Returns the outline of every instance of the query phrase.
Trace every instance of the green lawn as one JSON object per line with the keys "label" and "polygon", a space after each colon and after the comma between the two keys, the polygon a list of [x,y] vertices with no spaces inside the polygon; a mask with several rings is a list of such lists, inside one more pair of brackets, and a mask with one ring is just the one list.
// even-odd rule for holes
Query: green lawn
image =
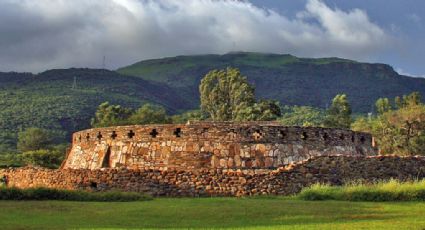
{"label": "green lawn", "polygon": [[373,202],[317,201],[303,201],[281,197],[260,197],[258,198],[167,198],[160,198],[149,201],[137,202],[82,202],[60,201],[0,201],[0,229],[64,229],[68,228],[103,229],[173,228],[229,228],[272,229],[425,229],[425,202],[387,202],[383,203]]}

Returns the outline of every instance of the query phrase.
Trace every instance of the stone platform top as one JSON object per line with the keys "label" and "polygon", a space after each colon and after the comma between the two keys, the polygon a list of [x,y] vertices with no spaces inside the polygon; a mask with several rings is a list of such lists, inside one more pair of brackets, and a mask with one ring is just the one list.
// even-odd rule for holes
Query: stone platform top
{"label": "stone platform top", "polygon": [[349,130],[314,127],[289,127],[283,126],[276,122],[189,122],[185,124],[165,124],[122,126],[88,129],[73,134],[72,147],[62,168],[85,169],[114,168],[118,167],[164,169],[170,168],[190,170],[205,168],[275,168],[316,156],[337,154],[350,155],[376,155],[371,135],[366,133],[356,132]]}

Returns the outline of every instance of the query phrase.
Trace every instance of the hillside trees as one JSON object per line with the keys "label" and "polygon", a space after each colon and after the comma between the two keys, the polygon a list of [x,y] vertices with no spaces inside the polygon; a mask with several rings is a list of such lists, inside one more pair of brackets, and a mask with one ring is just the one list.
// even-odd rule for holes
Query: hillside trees
{"label": "hillside trees", "polygon": [[177,124],[187,123],[188,121],[193,120],[199,121],[205,119],[200,110],[189,110],[191,111],[182,112],[184,113],[174,115],[171,117],[172,121],[172,123]]}
{"label": "hillside trees", "polygon": [[147,103],[138,109],[128,118],[128,122],[124,123],[131,124],[156,124],[169,123],[171,122],[171,118],[167,115],[166,110],[162,107],[160,106]]}
{"label": "hillside trees", "polygon": [[39,149],[46,148],[53,143],[53,138],[54,140],[53,134],[49,131],[45,129],[37,128],[29,128],[25,130],[18,133],[18,138],[17,149],[22,152],[29,151],[37,150]]}
{"label": "hillside trees", "polygon": [[394,106],[386,106],[387,110],[383,110],[378,107],[382,105],[381,101],[390,101],[386,98],[380,99],[376,102],[377,109],[380,113],[377,116],[369,118],[358,118],[352,125],[352,129],[356,131],[361,131],[370,132],[375,138],[381,153],[382,154],[419,155],[425,155],[425,105],[421,103],[421,99],[419,94],[417,92],[401,97],[397,97],[394,99],[395,109],[389,109]]}
{"label": "hillside trees", "polygon": [[277,102],[268,100],[256,102],[254,92],[255,90],[253,86],[249,84],[246,77],[241,75],[241,74],[238,68],[229,68],[221,70],[213,70],[207,73],[201,81],[199,88],[201,105],[201,111],[208,116],[214,121],[236,121],[259,120],[275,120],[280,114],[280,108]]}
{"label": "hillside trees", "polygon": [[283,115],[277,120],[282,124],[288,126],[322,126],[325,118],[325,111],[320,109],[307,106],[294,106],[290,107],[286,105],[283,109]]}

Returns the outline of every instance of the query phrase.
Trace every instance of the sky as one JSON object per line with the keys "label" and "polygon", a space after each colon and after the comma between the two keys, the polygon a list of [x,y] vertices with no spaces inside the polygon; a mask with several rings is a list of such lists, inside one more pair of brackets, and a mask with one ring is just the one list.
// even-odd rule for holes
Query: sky
{"label": "sky", "polygon": [[367,62],[390,64],[398,73],[418,77],[425,77],[425,66],[423,62],[425,30],[425,1],[421,0],[253,0],[246,1],[226,0],[39,0],[0,0],[0,71],[41,72],[48,69],[78,67],[101,68],[116,69],[142,60],[180,55],[205,54],[222,54],[234,51],[243,51],[290,54],[301,57],[338,57]]}

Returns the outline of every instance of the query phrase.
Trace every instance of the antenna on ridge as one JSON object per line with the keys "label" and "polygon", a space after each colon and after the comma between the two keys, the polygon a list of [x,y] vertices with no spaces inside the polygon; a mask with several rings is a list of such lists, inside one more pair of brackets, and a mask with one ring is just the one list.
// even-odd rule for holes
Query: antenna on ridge
{"label": "antenna on ridge", "polygon": [[102,75],[105,75],[106,70],[105,72],[105,70],[106,66],[105,68],[106,59],[106,55],[103,56],[102,65],[102,70],[101,71]]}
{"label": "antenna on ridge", "polygon": [[74,91],[77,87],[77,78],[78,77],[74,76],[72,87],[72,88]]}

